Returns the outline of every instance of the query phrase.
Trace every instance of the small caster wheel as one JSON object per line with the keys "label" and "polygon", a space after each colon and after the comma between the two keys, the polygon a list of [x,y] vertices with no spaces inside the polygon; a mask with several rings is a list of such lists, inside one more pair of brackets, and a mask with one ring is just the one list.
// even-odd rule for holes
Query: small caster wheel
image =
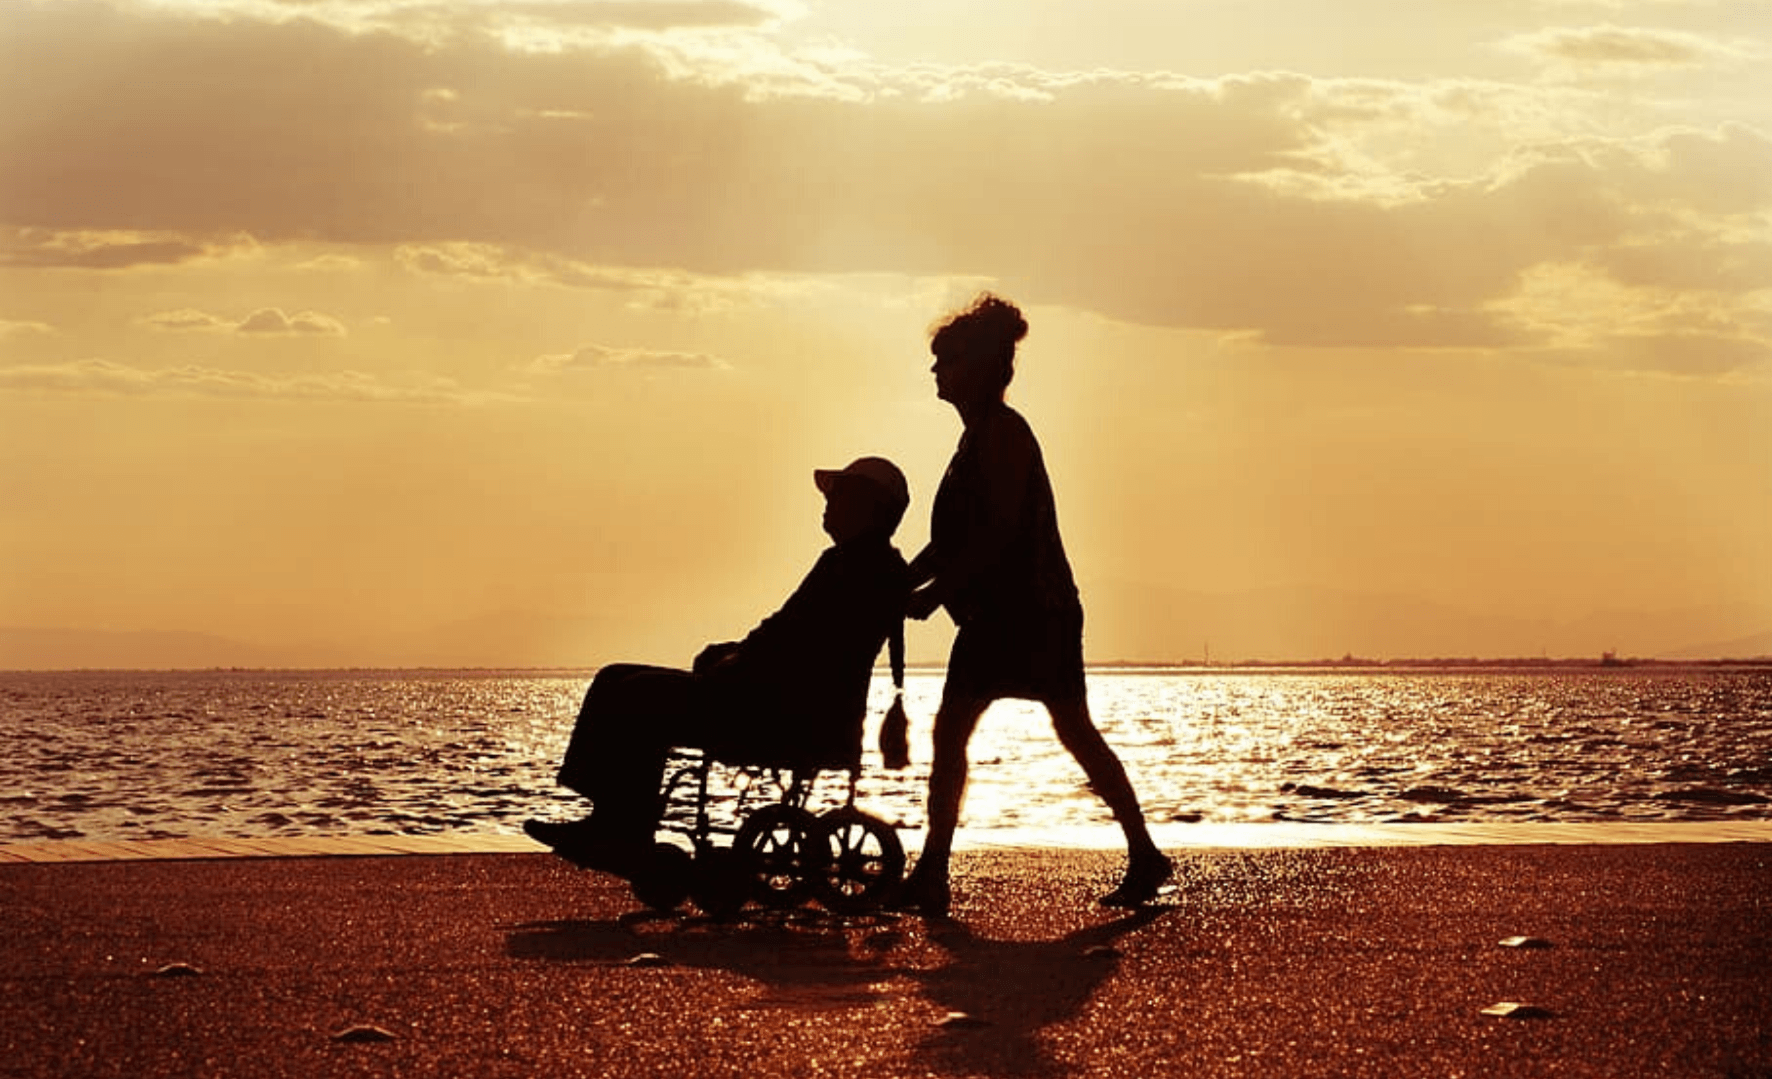
{"label": "small caster wheel", "polygon": [[690,886],[690,896],[697,907],[715,921],[727,921],[737,916],[749,898],[750,881],[738,855],[730,848],[703,846],[695,854]]}
{"label": "small caster wheel", "polygon": [[690,894],[693,871],[693,864],[689,852],[678,846],[659,841],[630,883],[635,898],[649,908],[662,912],[675,911]]}

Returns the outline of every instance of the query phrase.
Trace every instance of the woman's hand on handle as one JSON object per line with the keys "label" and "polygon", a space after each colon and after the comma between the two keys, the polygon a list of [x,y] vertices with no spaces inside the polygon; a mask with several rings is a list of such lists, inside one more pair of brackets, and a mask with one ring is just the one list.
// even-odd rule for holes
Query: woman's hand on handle
{"label": "woman's hand on handle", "polygon": [[907,617],[918,620],[927,620],[942,603],[933,586],[921,588],[911,593],[907,601],[906,612]]}

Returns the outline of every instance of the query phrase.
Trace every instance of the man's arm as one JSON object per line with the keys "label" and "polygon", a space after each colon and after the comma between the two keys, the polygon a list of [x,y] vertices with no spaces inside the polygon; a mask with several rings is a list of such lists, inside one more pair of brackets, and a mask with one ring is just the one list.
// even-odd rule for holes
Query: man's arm
{"label": "man's arm", "polygon": [[719,661],[720,667],[740,666],[751,669],[772,664],[791,664],[803,658],[848,611],[852,598],[842,579],[841,566],[834,547],[826,550],[794,591],[776,612],[766,617],[739,642],[731,646],[732,652]]}
{"label": "man's arm", "polygon": [[728,641],[710,643],[698,654],[693,663],[692,670],[694,674],[706,674],[733,660],[741,648],[741,643]]}

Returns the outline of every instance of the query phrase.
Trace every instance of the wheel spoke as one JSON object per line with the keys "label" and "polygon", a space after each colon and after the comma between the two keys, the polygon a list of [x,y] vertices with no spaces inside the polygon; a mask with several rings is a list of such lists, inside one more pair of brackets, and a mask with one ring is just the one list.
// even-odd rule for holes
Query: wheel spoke
{"label": "wheel spoke", "polygon": [[878,818],[852,808],[844,808],[823,815],[820,819],[830,857],[827,870],[819,877],[818,898],[828,908],[841,913],[863,912],[877,907],[887,890],[900,880],[904,865],[903,847],[891,827]]}
{"label": "wheel spoke", "polygon": [[798,807],[778,803],[763,806],[746,818],[735,838],[734,849],[755,897],[770,906],[791,907],[804,900],[823,871],[825,848],[817,838],[820,833],[816,818]]}

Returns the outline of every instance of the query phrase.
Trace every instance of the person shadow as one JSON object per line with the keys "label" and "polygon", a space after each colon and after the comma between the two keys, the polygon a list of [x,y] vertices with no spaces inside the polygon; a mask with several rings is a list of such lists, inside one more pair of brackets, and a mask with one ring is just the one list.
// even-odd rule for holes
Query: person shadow
{"label": "person shadow", "polygon": [[695,916],[636,913],[616,919],[524,923],[507,929],[506,955],[519,960],[637,966],[666,965],[724,971],[759,983],[764,993],[749,1006],[812,1010],[869,1008],[893,991],[921,997],[935,1014],[926,1028],[907,1036],[908,1051],[933,1072],[1001,1076],[1064,1076],[1074,1071],[1049,1051],[1047,1030],[1079,1018],[1101,985],[1118,969],[1121,953],[1115,942],[1167,915],[1173,906],[1148,906],[1049,940],[1002,940],[981,936],[957,919],[925,920],[891,915],[841,917],[806,908],[789,911],[750,911],[730,922],[715,922]]}
{"label": "person shadow", "polygon": [[997,1076],[1061,1076],[1072,1071],[1048,1052],[1046,1030],[1079,1019],[1102,983],[1118,969],[1121,953],[1115,941],[1157,921],[1175,908],[1171,906],[1145,906],[1109,922],[1083,928],[1052,940],[998,940],[975,935],[962,921],[931,922],[930,939],[949,955],[949,962],[916,973],[926,997],[946,1010],[948,1015],[920,1040],[918,1050],[937,1069]]}

